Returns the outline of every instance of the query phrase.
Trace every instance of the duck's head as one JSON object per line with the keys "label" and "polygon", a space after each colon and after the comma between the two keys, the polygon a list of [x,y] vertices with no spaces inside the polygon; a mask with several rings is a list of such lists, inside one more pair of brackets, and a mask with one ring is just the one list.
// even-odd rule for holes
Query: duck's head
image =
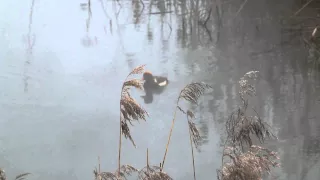
{"label": "duck's head", "polygon": [[148,82],[153,81],[154,78],[153,77],[152,73],[149,71],[147,71],[143,73],[143,77],[142,80],[144,80]]}

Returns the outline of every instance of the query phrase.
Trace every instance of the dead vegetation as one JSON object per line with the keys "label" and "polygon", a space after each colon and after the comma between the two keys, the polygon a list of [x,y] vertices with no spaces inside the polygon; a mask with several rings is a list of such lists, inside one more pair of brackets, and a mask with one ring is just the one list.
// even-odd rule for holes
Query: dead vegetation
{"label": "dead vegetation", "polygon": [[261,180],[265,172],[269,173],[271,171],[271,167],[278,167],[279,165],[275,160],[279,159],[276,153],[267,149],[258,146],[252,145],[247,152],[242,152],[237,150],[233,147],[226,147],[224,151],[223,158],[228,157],[231,161],[223,165],[222,170],[218,172],[219,179],[226,180]]}
{"label": "dead vegetation", "polygon": [[[262,143],[268,138],[276,138],[272,133],[269,126],[259,117],[255,110],[255,116],[249,116],[247,110],[249,102],[248,97],[254,96],[256,91],[255,87],[248,82],[257,78],[257,71],[252,71],[245,74],[239,81],[240,89],[239,94],[241,101],[241,106],[231,114],[229,118],[226,122],[226,127],[227,137],[223,148],[222,163],[221,169],[217,171],[218,180],[261,180],[264,175],[271,172],[271,168],[279,166],[277,153],[262,147],[254,145],[252,138],[255,137]],[[122,86],[120,100],[119,144],[118,155],[118,168],[112,172],[107,172],[101,171],[99,158],[99,167],[94,170],[94,176],[96,180],[123,180],[135,173],[137,174],[139,180],[172,180],[171,176],[164,172],[164,166],[170,143],[170,141],[176,118],[176,113],[179,111],[186,115],[188,126],[192,158],[194,179],[196,179],[196,173],[194,159],[194,148],[198,148],[201,137],[199,132],[193,120],[195,118],[194,113],[190,110],[184,110],[179,103],[181,99],[196,104],[205,91],[212,88],[209,84],[195,82],[187,85],[181,90],[176,102],[176,106],[163,159],[159,166],[149,165],[149,157],[147,149],[147,157],[146,166],[140,170],[130,165],[121,165],[121,152],[122,136],[130,140],[135,147],[137,147],[130,132],[130,125],[141,120],[145,121],[148,114],[136,101],[130,94],[131,87],[143,89],[142,82],[138,79],[132,78],[133,75],[144,73],[144,64],[132,70],[126,78]],[[24,173],[14,178],[17,180],[23,180],[30,173]],[[7,180],[4,171],[0,168],[0,180]]]}
{"label": "dead vegetation", "polygon": [[[135,99],[131,97],[130,93],[130,89],[133,87],[140,89],[143,89],[142,82],[141,80],[137,79],[130,79],[132,75],[135,75],[140,74],[144,72],[144,65],[136,67],[132,70],[126,78],[124,83],[123,83],[121,91],[120,106],[120,125],[119,144],[118,165],[118,178],[120,178],[121,170],[121,151],[122,135],[126,136],[125,137],[125,138],[129,138],[133,145],[136,147],[135,143],[131,135],[129,126],[128,124],[132,125],[132,121],[146,120],[146,116],[148,116],[148,113],[137,103]],[[125,167],[129,167],[131,166],[127,166]],[[129,168],[132,170],[133,166],[132,168]],[[126,170],[126,168],[123,169]]]}
{"label": "dead vegetation", "polygon": [[[239,92],[239,96],[241,100],[241,106],[231,114],[229,118],[226,122],[226,127],[227,137],[225,141],[222,158],[222,168],[216,172],[219,180],[260,180],[265,173],[270,173],[272,167],[279,167],[277,160],[279,158],[276,153],[260,146],[254,145],[252,138],[255,137],[262,143],[268,138],[277,138],[272,133],[269,126],[259,117],[258,113],[254,110],[255,114],[252,116],[247,112],[249,101],[249,97],[255,96],[256,90],[254,86],[249,82],[256,79],[258,75],[258,71],[252,71],[247,73],[240,79],[239,84],[240,88]],[[145,120],[148,114],[131,96],[129,91],[131,87],[142,89],[142,82],[137,79],[128,79],[135,74],[141,74],[144,70],[144,65],[136,68],[128,75],[122,87],[120,103],[120,116],[119,157],[118,169],[114,172],[101,172],[99,163],[99,169],[94,170],[95,179],[113,179],[118,180],[125,179],[129,175],[137,171],[139,180],[171,180],[172,178],[163,171],[166,158],[168,151],[177,113],[179,111],[186,115],[187,123],[188,121],[190,143],[192,158],[194,179],[196,179],[196,173],[194,159],[194,148],[198,148],[201,137],[199,132],[195,124],[192,120],[195,118],[194,113],[190,110],[184,110],[179,104],[180,100],[183,99],[189,102],[196,104],[205,91],[212,88],[212,87],[204,83],[190,83],[181,90],[176,102],[176,106],[167,142],[163,159],[159,166],[149,165],[149,157],[147,149],[147,159],[146,166],[139,170],[129,165],[124,165],[120,166],[121,148],[121,136],[123,135],[131,141],[135,147],[135,143],[130,133],[129,124],[132,125],[133,121]]]}
{"label": "dead vegetation", "polygon": [[161,167],[159,166],[151,165],[150,167],[149,163],[149,159],[148,148],[147,150],[147,162],[145,167],[140,170],[139,169],[138,178],[140,180],[172,180],[172,179],[169,175],[162,171]]}
{"label": "dead vegetation", "polygon": [[[27,176],[31,174],[32,173],[24,173],[17,175],[14,180],[22,180],[26,179]],[[6,174],[4,170],[1,168],[0,169],[0,180],[7,180]]]}
{"label": "dead vegetation", "polygon": [[242,104],[238,109],[231,113],[229,118],[226,123],[226,129],[229,139],[233,145],[240,146],[243,150],[244,146],[244,142],[249,147],[253,145],[252,140],[253,134],[262,144],[266,138],[276,138],[272,133],[268,124],[263,121],[255,110],[253,108],[254,115],[248,115],[248,101],[249,103],[248,97],[256,96],[256,91],[254,86],[248,82],[251,80],[256,80],[258,71],[250,71],[243,76],[245,77],[240,78],[239,84],[240,88],[239,94]]}
{"label": "dead vegetation", "polygon": [[226,137],[222,158],[222,168],[216,172],[219,180],[261,180],[264,174],[270,173],[272,167],[277,167],[280,165],[277,161],[279,158],[276,153],[265,148],[253,144],[253,137],[257,138],[262,144],[266,138],[275,138],[277,137],[271,133],[269,125],[260,118],[254,109],[255,115],[253,116],[248,115],[247,109],[249,102],[248,97],[254,96],[256,91],[254,86],[248,82],[251,80],[256,80],[258,71],[252,71],[245,74],[239,81],[240,88],[239,95],[242,103],[240,107],[232,113],[226,123],[227,139]]}
{"label": "dead vegetation", "polygon": [[[247,111],[249,99],[247,98],[254,96],[256,91],[254,86],[249,82],[257,78],[257,71],[252,71],[245,74],[239,81],[240,89],[239,94],[241,101],[241,106],[231,114],[229,118],[226,122],[226,127],[227,137],[225,141],[222,158],[222,168],[216,172],[219,180],[258,180],[262,179],[263,175],[270,172],[272,167],[279,167],[277,160],[279,158],[276,153],[260,146],[254,145],[252,138],[255,137],[262,143],[268,138],[277,138],[272,133],[269,126],[260,118],[256,111],[254,116],[250,116]],[[144,65],[136,68],[128,75],[123,84],[121,93],[120,104],[120,125],[118,169],[113,172],[101,172],[99,159],[99,168],[94,170],[95,179],[100,180],[120,180],[125,179],[133,173],[138,173],[138,180],[170,180],[173,178],[164,172],[164,166],[169,147],[177,112],[179,111],[186,115],[188,126],[193,167],[193,175],[196,180],[196,172],[194,160],[194,148],[198,148],[201,137],[199,132],[195,124],[192,120],[195,118],[194,113],[190,110],[184,110],[179,103],[182,98],[191,103],[197,104],[198,100],[206,91],[212,87],[204,83],[190,83],[181,90],[176,102],[176,106],[167,142],[163,159],[159,166],[149,165],[149,157],[147,149],[147,157],[146,166],[139,170],[130,165],[121,165],[121,137],[123,135],[131,141],[134,146],[136,146],[130,132],[129,124],[132,125],[132,123],[141,119],[145,121],[148,114],[131,96],[129,91],[131,87],[143,89],[142,82],[137,79],[131,79],[131,75],[140,74],[144,71]]]}
{"label": "dead vegetation", "polygon": [[187,115],[188,127],[189,125],[190,144],[192,155],[194,179],[196,179],[196,175],[194,161],[193,146],[195,145],[196,149],[201,139],[201,138],[198,130],[194,124],[191,120],[194,116],[193,112],[189,110],[186,111],[182,109],[179,105],[180,100],[183,99],[191,103],[197,104],[199,98],[204,94],[207,89],[213,88],[209,85],[204,83],[194,82],[196,83],[191,83],[186,86],[181,90],[176,102],[176,107],[170,130],[165,152],[161,166],[161,169],[163,169],[165,163],[166,157],[168,151],[174,125],[175,123],[177,110]]}
{"label": "dead vegetation", "polygon": [[143,74],[145,65],[136,67],[132,70],[126,78],[122,86],[120,102],[120,127],[118,155],[118,167],[116,171],[112,172],[102,172],[100,168],[100,158],[99,161],[99,168],[94,170],[95,179],[100,180],[119,180],[126,179],[126,176],[130,176],[132,173],[137,172],[139,180],[170,180],[172,179],[168,174],[164,172],[164,165],[170,142],[175,120],[176,120],[176,114],[178,110],[186,115],[189,131],[190,143],[192,156],[194,179],[196,179],[193,148],[198,148],[199,143],[201,139],[200,134],[194,122],[191,120],[195,118],[193,111],[187,110],[183,110],[179,105],[180,100],[183,99],[189,102],[196,104],[199,100],[200,96],[204,94],[206,90],[212,87],[204,83],[193,83],[189,84],[182,89],[177,99],[176,107],[172,124],[169,134],[168,141],[166,147],[164,156],[162,162],[159,167],[154,165],[150,166],[149,163],[148,150],[147,153],[147,163],[145,167],[139,170],[134,167],[130,165],[121,165],[122,135],[126,138],[130,140],[135,148],[136,146],[135,142],[133,139],[130,132],[130,126],[128,125],[133,125],[133,123],[142,120],[146,121],[148,114],[136,101],[130,94],[130,89],[133,87],[141,90],[143,89],[143,85],[141,80],[132,78],[131,79],[132,75]]}

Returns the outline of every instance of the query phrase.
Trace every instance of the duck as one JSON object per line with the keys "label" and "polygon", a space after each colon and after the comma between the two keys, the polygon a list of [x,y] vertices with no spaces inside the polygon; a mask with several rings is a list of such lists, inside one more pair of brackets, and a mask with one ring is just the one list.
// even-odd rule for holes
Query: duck
{"label": "duck", "polygon": [[168,79],[167,77],[159,76],[155,76],[149,71],[145,71],[147,72],[144,72],[142,79],[144,82],[143,87],[146,94],[145,96],[141,96],[146,104],[152,103],[153,99],[153,94],[161,94],[167,86],[169,83]]}

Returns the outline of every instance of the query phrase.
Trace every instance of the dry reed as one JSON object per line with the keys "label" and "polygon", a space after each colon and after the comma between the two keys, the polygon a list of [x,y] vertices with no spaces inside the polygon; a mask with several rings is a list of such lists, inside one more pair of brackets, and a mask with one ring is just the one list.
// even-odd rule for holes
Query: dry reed
{"label": "dry reed", "polygon": [[170,176],[161,170],[161,167],[157,166],[147,166],[140,170],[139,173],[139,180],[173,180]]}
{"label": "dry reed", "polygon": [[[254,109],[255,116],[247,116],[247,109],[249,101],[248,97],[256,95],[256,90],[254,86],[248,82],[251,80],[255,80],[258,76],[258,71],[250,71],[243,76],[239,81],[240,89],[239,94],[242,104],[237,110],[232,113],[226,123],[227,138],[224,146],[222,160],[222,168],[216,172],[219,180],[261,180],[264,173],[270,173],[272,167],[276,167],[280,165],[275,160],[279,159],[276,153],[260,146],[253,145],[252,136],[256,137],[262,144],[266,138],[277,138],[272,133],[268,124],[263,121]],[[245,152],[244,144],[248,144],[249,150]],[[229,161],[226,163],[227,157]]]}
{"label": "dry reed", "polygon": [[95,180],[121,180],[126,179],[126,176],[130,176],[133,173],[138,171],[139,170],[133,167],[134,166],[127,165],[123,165],[118,169],[114,172],[101,172],[100,163],[100,157],[98,157],[98,170],[97,168],[93,171],[95,178]]}
{"label": "dry reed", "polygon": [[[255,95],[255,87],[249,83],[249,80],[257,78],[257,71],[252,71],[245,74],[239,81],[240,89],[239,94],[242,104],[240,108],[232,114],[226,123],[228,137],[225,143],[222,159],[222,168],[218,172],[218,178],[222,180],[233,180],[240,179],[259,180],[265,172],[270,172],[271,168],[279,165],[275,159],[279,159],[275,152],[269,150],[252,144],[251,136],[256,136],[262,143],[266,137],[274,136],[269,129],[267,124],[262,121],[257,114],[254,116],[247,116],[246,111],[248,104],[248,100],[246,96],[251,96]],[[182,89],[177,99],[175,110],[163,159],[159,166],[149,165],[149,157],[147,149],[147,164],[143,169],[139,170],[129,165],[124,165],[120,166],[121,148],[121,136],[123,135],[131,141],[135,147],[135,143],[130,133],[129,124],[132,125],[133,121],[145,120],[148,114],[131,96],[129,91],[131,87],[142,89],[142,81],[135,79],[127,79],[134,74],[139,74],[143,72],[144,66],[139,66],[132,71],[127,77],[122,87],[120,105],[120,127],[118,169],[114,172],[101,172],[99,163],[99,169],[94,169],[94,175],[97,180],[121,180],[137,171],[139,180],[173,180],[170,176],[163,171],[166,156],[168,151],[176,116],[178,110],[185,114],[187,118],[192,158],[194,180],[196,178],[196,174],[193,148],[198,148],[202,138],[194,122],[192,121],[195,117],[193,112],[189,110],[185,111],[179,105],[180,100],[183,99],[196,105],[200,96],[204,94],[206,90],[212,87],[204,83],[193,83],[189,84]],[[249,150],[245,152],[242,145],[244,142],[249,145]],[[226,162],[228,157],[230,161]]]}
{"label": "dry reed", "polygon": [[230,140],[233,144],[236,144],[243,148],[244,148],[244,143],[245,143],[250,147],[252,144],[253,146],[252,139],[251,135],[255,135],[261,143],[264,142],[265,138],[277,138],[273,134],[269,129],[269,125],[262,120],[258,115],[256,116],[247,116],[246,113],[246,109],[247,105],[244,106],[246,107],[241,107],[237,110],[231,114],[229,118],[226,123],[226,128],[228,136]]}
{"label": "dry reed", "polygon": [[148,148],[147,151],[147,165],[138,172],[138,179],[141,180],[172,180],[172,179],[169,175],[162,171],[161,167],[159,166],[150,166],[149,163],[149,159]]}
{"label": "dry reed", "polygon": [[160,163],[160,166],[149,166],[148,159],[148,152],[147,155],[147,165],[140,170],[128,165],[121,165],[121,151],[122,135],[129,139],[136,148],[135,143],[131,135],[129,126],[135,121],[139,121],[140,119],[145,120],[148,114],[131,96],[129,91],[132,86],[138,89],[144,89],[141,81],[137,79],[129,79],[130,76],[136,74],[141,74],[144,70],[145,64],[134,69],[127,77],[124,82],[122,86],[120,104],[120,127],[118,159],[118,169],[114,172],[100,172],[100,161],[99,164],[99,170],[95,169],[94,172],[95,178],[100,180],[103,179],[114,179],[118,180],[123,179],[128,175],[129,175],[133,172],[138,172],[138,178],[142,180],[158,180],[162,179],[167,180],[173,179],[167,174],[163,171],[163,167],[168,149],[176,115],[178,109],[187,115],[189,129],[190,143],[192,154],[194,177],[195,180],[196,178],[194,160],[193,146],[197,149],[201,138],[200,133],[195,125],[192,121],[194,114],[190,110],[184,111],[179,105],[180,99],[184,99],[189,102],[197,104],[199,97],[204,94],[205,90],[212,87],[204,83],[191,83],[186,86],[181,90],[177,100],[176,108],[168,140],[164,157],[162,163]]}
{"label": "dry reed", "polygon": [[130,93],[130,89],[133,87],[140,89],[143,89],[142,82],[141,80],[137,79],[128,79],[133,75],[140,74],[144,72],[144,69],[145,65],[141,65],[133,69],[126,78],[122,86],[121,92],[120,105],[120,118],[119,139],[118,160],[118,178],[120,177],[121,169],[121,152],[122,134],[126,137],[124,138],[129,138],[133,145],[136,147],[135,143],[131,135],[129,126],[128,124],[132,125],[132,121],[146,120],[146,116],[148,116],[148,113],[137,103],[135,99],[131,97]]}
{"label": "dry reed", "polygon": [[204,83],[194,82],[196,83],[191,83],[187,85],[181,90],[176,102],[176,106],[172,123],[170,130],[168,139],[163,160],[161,164],[161,170],[163,170],[164,165],[166,158],[167,153],[168,151],[174,125],[175,123],[177,110],[179,110],[183,113],[187,115],[188,123],[189,127],[190,139],[191,152],[192,152],[193,167],[194,179],[196,179],[194,162],[193,145],[193,141],[195,145],[196,148],[198,144],[198,143],[201,139],[199,132],[194,124],[190,119],[194,117],[193,113],[189,110],[187,112],[182,109],[179,105],[180,99],[183,99],[187,101],[192,103],[197,104],[199,97],[204,94],[207,89],[213,88],[209,85]]}
{"label": "dry reed", "polygon": [[233,147],[226,147],[224,152],[223,157],[228,157],[232,161],[223,165],[222,170],[218,172],[218,179],[221,180],[261,180],[264,172],[270,173],[272,167],[277,167],[280,165],[274,160],[279,159],[276,153],[267,149],[258,146],[252,145],[248,151],[244,153],[238,151]]}
{"label": "dry reed", "polygon": [[188,109],[187,113],[187,117],[189,129],[189,133],[190,143],[192,158],[193,170],[194,180],[196,180],[196,172],[195,167],[194,152],[193,147],[196,146],[194,147],[198,148],[198,145],[201,140],[201,137],[199,132],[194,122],[192,122],[193,117],[194,119],[194,114],[190,111]]}
{"label": "dry reed", "polygon": [[96,169],[94,171],[94,175],[96,180],[121,180],[126,179],[126,176],[130,176],[133,173],[138,171],[139,170],[129,165],[123,165],[120,167],[120,171],[118,170],[117,170],[114,172],[101,172]]}

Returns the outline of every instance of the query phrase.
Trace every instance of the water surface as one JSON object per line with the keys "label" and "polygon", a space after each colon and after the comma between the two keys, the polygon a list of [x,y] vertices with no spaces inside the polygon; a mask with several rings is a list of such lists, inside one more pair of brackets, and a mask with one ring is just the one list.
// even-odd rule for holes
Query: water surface
{"label": "water surface", "polygon": [[[38,0],[34,1],[3,1],[0,10],[0,120],[1,165],[10,177],[22,172],[33,172],[29,179],[93,179],[92,169],[97,165],[97,157],[100,156],[102,168],[109,171],[117,168],[117,152],[119,117],[119,98],[122,82],[132,68],[142,64],[147,64],[147,69],[156,74],[167,76],[171,82],[166,91],[159,96],[155,96],[152,104],[143,104],[143,100],[139,97],[143,92],[133,90],[133,94],[150,114],[148,121],[138,124],[131,129],[138,148],[134,149],[129,140],[124,142],[122,162],[142,168],[145,164],[147,147],[149,149],[150,163],[158,164],[162,159],[176,100],[180,90],[188,83],[194,81],[204,81],[214,86],[214,91],[203,98],[196,110],[197,122],[206,142],[201,147],[202,152],[196,152],[196,164],[198,179],[216,179],[216,169],[220,167],[221,159],[220,135],[227,117],[238,105],[237,82],[244,73],[251,70],[259,70],[261,77],[257,83],[257,97],[253,104],[261,116],[273,126],[275,132],[279,137],[279,143],[271,142],[268,146],[280,153],[282,166],[273,174],[280,179],[317,179],[319,175],[319,137],[320,133],[319,114],[319,95],[320,79],[316,76],[310,76],[306,62],[308,50],[300,43],[293,42],[283,45],[287,37],[281,33],[282,25],[279,20],[282,16],[290,14],[297,5],[291,2],[266,1],[262,0],[251,2],[235,17],[241,2],[228,2],[218,5],[207,24],[209,31],[197,24],[196,16],[188,16],[188,7],[197,5],[172,1],[153,1],[153,6],[145,1],[145,8],[137,1],[122,1],[120,6],[117,2],[99,0],[90,2],[92,15],[89,19],[88,10],[82,10],[79,1],[60,1]],[[191,179],[192,168],[187,126],[183,116],[179,114],[176,123],[166,163],[166,171],[175,179]],[[209,1],[202,0],[198,9],[210,6]],[[170,14],[170,10],[179,12]],[[221,16],[219,20],[215,16]]]}

